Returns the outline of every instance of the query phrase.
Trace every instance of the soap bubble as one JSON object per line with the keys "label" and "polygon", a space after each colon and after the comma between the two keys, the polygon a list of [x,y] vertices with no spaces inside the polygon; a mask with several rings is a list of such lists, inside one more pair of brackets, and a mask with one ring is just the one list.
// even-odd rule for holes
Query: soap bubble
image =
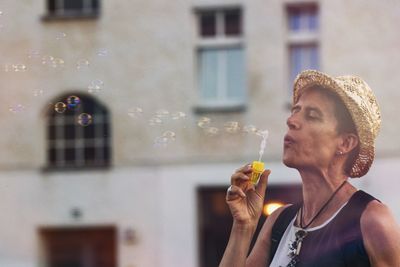
{"label": "soap bubble", "polygon": [[54,110],[59,113],[61,113],[65,112],[66,108],[67,107],[65,103],[61,102],[57,102],[54,106]]}
{"label": "soap bubble", "polygon": [[159,118],[157,117],[153,117],[149,119],[149,123],[151,126],[158,125],[162,124],[163,121]]}
{"label": "soap bubble", "polygon": [[25,109],[25,107],[21,104],[15,104],[17,105],[13,105],[9,107],[9,111],[15,113],[19,113],[24,111]]}
{"label": "soap bubble", "polygon": [[91,81],[91,82],[88,87],[88,92],[91,93],[99,93],[102,88],[102,87],[104,84],[104,82],[100,80],[95,80]]}
{"label": "soap bubble", "polygon": [[93,120],[92,116],[90,114],[86,113],[81,113],[78,117],[77,122],[82,126],[87,126],[91,124]]}
{"label": "soap bubble", "polygon": [[60,32],[56,34],[56,40],[60,40],[65,38],[67,35],[67,34],[63,32]]}
{"label": "soap bubble", "polygon": [[44,94],[44,90],[40,89],[35,90],[33,91],[33,95],[36,97],[41,96]]}
{"label": "soap bubble", "polygon": [[79,97],[75,96],[69,96],[67,99],[67,108],[71,110],[78,109],[79,107],[81,102]]}
{"label": "soap bubble", "polygon": [[13,64],[12,67],[14,72],[25,72],[27,69],[26,65],[22,64]]}
{"label": "soap bubble", "polygon": [[40,55],[39,51],[35,50],[31,50],[28,52],[28,56],[27,56],[29,59],[38,58],[40,57]]}
{"label": "soap bubble", "polygon": [[54,57],[49,55],[46,55],[41,58],[43,66],[44,65],[48,65],[52,64],[53,60],[54,62]]}
{"label": "soap bubble", "polygon": [[256,126],[252,125],[245,125],[243,128],[243,132],[248,133],[256,133],[258,130]]}
{"label": "soap bubble", "polygon": [[170,113],[168,112],[170,111],[163,109],[158,110],[156,111],[156,115],[155,116],[159,118],[163,118],[168,117]]}
{"label": "soap bubble", "polygon": [[97,55],[101,57],[104,57],[108,55],[108,50],[103,48],[101,50],[100,48],[97,52]]}
{"label": "soap bubble", "polygon": [[231,121],[226,123],[225,122],[224,127],[226,132],[230,133],[234,134],[232,133],[237,133],[240,129],[239,123],[235,121]]}
{"label": "soap bubble", "polygon": [[78,70],[85,69],[89,67],[89,61],[86,59],[81,59],[77,61],[76,66]]}
{"label": "soap bubble", "polygon": [[50,55],[46,55],[41,58],[41,60],[42,64],[54,68],[59,68],[63,67],[65,63],[63,59],[59,58],[56,58]]}
{"label": "soap bubble", "polygon": [[140,116],[144,113],[143,112],[142,108],[138,107],[131,107],[133,108],[129,108],[128,111],[128,115],[133,118],[135,118]]}
{"label": "soap bubble", "polygon": [[179,119],[187,117],[185,116],[187,115],[183,112],[179,111],[177,112],[175,112],[171,114],[171,118],[174,120],[178,120]]}
{"label": "soap bubble", "polygon": [[214,136],[218,134],[219,133],[219,129],[215,127],[206,127],[208,128],[204,128],[204,133],[209,136]]}
{"label": "soap bubble", "polygon": [[171,140],[175,140],[176,135],[175,132],[169,131],[165,131],[162,135],[162,136],[167,138]]}
{"label": "soap bubble", "polygon": [[207,117],[203,117],[199,119],[197,123],[198,127],[203,128],[205,128],[210,124],[211,120],[211,119]]}
{"label": "soap bubble", "polygon": [[168,145],[169,141],[168,138],[160,136],[155,138],[153,146],[156,148],[164,148]]}
{"label": "soap bubble", "polygon": [[53,58],[53,60],[51,61],[49,65],[54,68],[59,68],[63,67],[65,62],[64,61],[63,59],[59,58]]}
{"label": "soap bubble", "polygon": [[174,132],[170,131],[166,131],[161,135],[163,136],[156,137],[154,141],[154,147],[165,147],[169,144],[175,141],[176,135]]}

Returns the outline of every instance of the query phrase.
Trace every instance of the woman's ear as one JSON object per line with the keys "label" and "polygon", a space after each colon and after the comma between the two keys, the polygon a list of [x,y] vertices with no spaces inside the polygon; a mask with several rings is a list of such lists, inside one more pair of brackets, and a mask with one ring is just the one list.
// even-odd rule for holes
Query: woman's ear
{"label": "woman's ear", "polygon": [[345,133],[341,134],[341,142],[340,142],[338,147],[338,151],[340,151],[340,154],[346,154],[350,152],[355,148],[357,147],[359,143],[359,139],[357,135],[352,133]]}

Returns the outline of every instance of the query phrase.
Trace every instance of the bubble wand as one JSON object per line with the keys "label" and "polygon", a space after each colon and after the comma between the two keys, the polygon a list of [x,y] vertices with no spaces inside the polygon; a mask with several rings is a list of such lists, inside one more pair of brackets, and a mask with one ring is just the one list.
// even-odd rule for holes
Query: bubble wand
{"label": "bubble wand", "polygon": [[262,137],[262,139],[259,152],[259,157],[258,161],[253,161],[252,166],[252,171],[251,180],[250,178],[251,183],[256,184],[264,170],[264,162],[261,161],[266,146],[266,142],[268,137],[268,131],[266,130],[262,131],[256,132],[258,133],[256,134]]}

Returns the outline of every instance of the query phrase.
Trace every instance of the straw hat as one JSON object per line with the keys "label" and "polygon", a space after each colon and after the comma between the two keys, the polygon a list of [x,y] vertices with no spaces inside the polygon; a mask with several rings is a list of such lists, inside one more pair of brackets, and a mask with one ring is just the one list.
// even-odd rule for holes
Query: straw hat
{"label": "straw hat", "polygon": [[349,175],[351,177],[361,177],[367,173],[374,159],[375,152],[374,143],[379,131],[381,122],[381,116],[379,107],[376,100],[375,96],[369,86],[361,78],[353,76],[346,76],[332,77],[319,71],[311,70],[307,70],[300,73],[296,78],[294,84],[293,103],[296,103],[304,90],[314,85],[318,85],[331,90],[339,96],[344,103],[350,113],[357,130],[359,141],[359,153],[355,160]]}

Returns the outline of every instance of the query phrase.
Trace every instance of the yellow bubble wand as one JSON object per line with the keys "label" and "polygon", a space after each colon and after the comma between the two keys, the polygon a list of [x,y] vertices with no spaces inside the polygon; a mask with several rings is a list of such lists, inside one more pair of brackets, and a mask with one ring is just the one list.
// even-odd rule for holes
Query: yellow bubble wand
{"label": "yellow bubble wand", "polygon": [[250,178],[251,183],[256,184],[264,170],[264,162],[261,161],[265,149],[268,136],[269,132],[266,130],[262,131],[258,131],[257,134],[258,135],[262,137],[262,139],[259,152],[259,157],[258,161],[253,161],[252,164],[252,171],[251,180]]}

